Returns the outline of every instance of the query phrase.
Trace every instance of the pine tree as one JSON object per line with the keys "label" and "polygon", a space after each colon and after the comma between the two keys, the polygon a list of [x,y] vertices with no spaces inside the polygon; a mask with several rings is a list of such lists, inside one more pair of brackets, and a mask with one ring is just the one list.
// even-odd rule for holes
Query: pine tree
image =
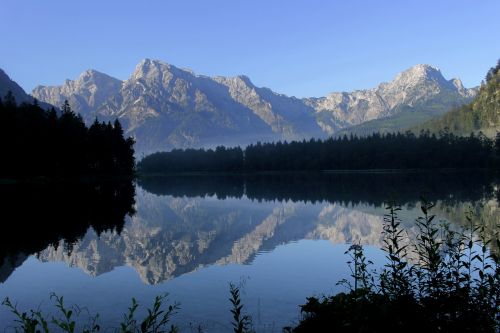
{"label": "pine tree", "polygon": [[61,107],[62,113],[64,114],[68,114],[72,113],[71,107],[70,106],[68,100],[65,100],[62,106]]}

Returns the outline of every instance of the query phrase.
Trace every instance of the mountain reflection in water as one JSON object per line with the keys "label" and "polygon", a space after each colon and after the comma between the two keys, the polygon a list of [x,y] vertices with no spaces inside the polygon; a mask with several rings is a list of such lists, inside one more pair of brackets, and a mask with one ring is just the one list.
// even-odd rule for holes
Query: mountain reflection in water
{"label": "mountain reflection in water", "polygon": [[[495,189],[496,177],[490,174],[464,174],[450,173],[424,173],[290,174],[235,176],[195,176],[148,178],[139,179],[134,202],[132,184],[111,184],[84,190],[80,187],[71,187],[71,193],[62,194],[63,190],[51,188],[51,205],[37,199],[49,196],[31,192],[27,216],[20,214],[22,228],[34,228],[30,234],[39,241],[34,242],[30,239],[28,247],[13,248],[11,242],[4,243],[3,279],[30,254],[35,253],[41,261],[63,261],[94,276],[108,272],[119,266],[129,265],[133,267],[146,284],[157,284],[204,266],[234,263],[249,264],[258,252],[272,251],[276,246],[304,239],[322,239],[337,244],[358,242],[379,247],[382,243],[381,237],[385,202],[392,200],[403,206],[402,219],[411,236],[414,229],[413,221],[419,214],[418,203],[421,195],[436,203],[435,214],[456,224],[465,224],[465,212],[472,208],[483,221],[491,227],[500,219]],[[16,236],[24,234],[19,230]]]}

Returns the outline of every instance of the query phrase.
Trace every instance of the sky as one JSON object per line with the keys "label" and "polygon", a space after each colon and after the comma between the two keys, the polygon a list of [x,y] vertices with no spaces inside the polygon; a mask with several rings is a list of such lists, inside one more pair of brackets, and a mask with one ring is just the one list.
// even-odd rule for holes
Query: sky
{"label": "sky", "polygon": [[323,96],[330,92],[371,88],[382,82],[391,80],[397,73],[419,63],[426,63],[440,68],[446,78],[460,77],[466,87],[478,86],[488,70],[500,57],[500,0],[404,0],[353,0],[145,0],[0,0],[0,67],[29,93],[37,85],[60,85],[67,79],[74,79],[87,69],[95,69],[120,79],[127,79],[140,61],[145,58],[158,59],[182,68],[190,68],[198,74],[231,76],[243,74],[249,76],[254,84],[271,88],[277,92],[300,97]]}

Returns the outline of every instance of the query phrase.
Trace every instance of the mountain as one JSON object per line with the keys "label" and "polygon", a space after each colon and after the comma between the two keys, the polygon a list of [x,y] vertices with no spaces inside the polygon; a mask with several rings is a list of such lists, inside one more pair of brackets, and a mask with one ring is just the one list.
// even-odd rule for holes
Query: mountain
{"label": "mountain", "polygon": [[403,131],[443,114],[452,108],[468,103],[477,93],[478,88],[466,89],[459,79],[446,80],[439,69],[428,65],[417,65],[397,75],[395,79],[388,83],[383,83],[371,90],[357,91],[350,95],[348,100],[344,98],[344,104],[339,103],[339,93],[331,94],[322,101],[323,105],[339,109],[343,105],[342,113],[346,115],[346,119],[351,126],[337,132],[336,135],[353,134],[362,136],[377,132],[392,132]]}
{"label": "mountain", "polygon": [[50,101],[51,105],[61,106],[67,99],[73,110],[81,115],[87,121],[93,121],[94,110],[105,102],[109,97],[119,93],[122,85],[121,81],[112,77],[94,70],[87,70],[79,76],[78,80],[66,80],[62,86],[52,87],[43,87],[39,86],[34,89],[32,93],[36,98],[42,101]]}
{"label": "mountain", "polygon": [[[225,77],[208,77],[156,60],[145,59],[138,64],[130,77],[123,82],[98,72],[90,70],[85,72],[76,81],[67,80],[64,85],[56,87],[39,86],[33,90],[33,97],[57,105],[68,99],[73,109],[81,114],[86,121],[91,122],[96,117],[102,120],[112,120],[119,117],[128,135],[136,137],[136,151],[140,154],[175,148],[200,147],[212,147],[218,145],[244,145],[255,141],[300,140],[314,137],[320,138],[335,134],[343,129],[376,120],[386,121],[393,117],[401,117],[403,121],[396,118],[394,128],[412,126],[442,113],[452,106],[468,102],[475,93],[475,89],[465,89],[458,79],[446,80],[438,69],[427,65],[417,65],[397,75],[393,81],[381,84],[374,89],[332,93],[325,97],[300,99],[276,93],[269,89],[256,87],[247,76]],[[376,123],[373,130],[384,128]]]}
{"label": "mountain", "polygon": [[[126,134],[134,136],[137,140],[136,151],[144,153],[182,147],[204,147],[222,144],[246,144],[251,142],[284,139],[290,140],[321,135],[321,130],[316,123],[313,110],[303,104],[300,100],[273,93],[269,89],[255,87],[247,77],[241,76],[231,78],[198,76],[193,73],[162,62],[147,59],[139,63],[130,77],[119,86],[117,80],[108,77],[90,82],[96,75],[83,75],[76,81],[67,81],[62,87],[37,87],[32,93],[42,100],[58,103],[66,99],[89,121],[96,117],[105,120],[119,118],[126,130]],[[90,99],[89,86],[101,93],[98,99]]]}
{"label": "mountain", "polygon": [[487,136],[493,138],[500,130],[500,60],[496,67],[491,68],[486,78],[486,82],[478,89],[478,94],[471,103],[454,109],[440,117],[429,121],[420,126],[416,127],[416,131],[422,130],[429,130],[435,133],[447,129],[451,132],[458,135],[470,135],[470,133],[477,133],[481,131]]}
{"label": "mountain", "polygon": [[[17,104],[24,103],[22,102],[29,103],[33,103],[34,99],[33,97],[29,95],[14,81],[0,68],[0,98],[4,98],[9,91],[11,92]],[[43,102],[39,102],[40,106],[45,109],[52,107],[53,106]]]}

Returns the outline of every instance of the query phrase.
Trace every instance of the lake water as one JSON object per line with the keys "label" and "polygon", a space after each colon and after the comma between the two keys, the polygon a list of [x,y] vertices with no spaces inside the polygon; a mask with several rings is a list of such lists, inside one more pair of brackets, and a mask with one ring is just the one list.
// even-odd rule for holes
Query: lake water
{"label": "lake water", "polygon": [[[0,255],[0,298],[10,297],[22,310],[39,308],[48,313],[55,312],[49,297],[51,292],[64,296],[67,304],[78,304],[100,314],[102,326],[111,329],[117,326],[134,296],[141,305],[149,306],[156,295],[167,293],[170,302],[179,302],[181,309],[172,319],[185,332],[195,332],[198,325],[206,332],[232,332],[230,324],[229,282],[241,286],[245,312],[251,315],[257,332],[280,332],[283,326],[292,325],[300,319],[300,307],[308,296],[330,294],[343,290],[336,282],[350,276],[345,251],[353,243],[365,244],[367,256],[380,266],[384,254],[380,251],[385,203],[392,201],[402,206],[401,219],[410,236],[415,229],[414,219],[420,215],[420,196],[436,203],[433,213],[457,226],[466,224],[465,212],[472,210],[477,220],[491,228],[500,220],[498,175],[482,173],[433,172],[409,173],[281,174],[242,176],[196,176],[145,178],[133,183],[30,185],[2,185],[0,189],[3,216]],[[12,332],[12,317],[5,307],[0,307],[0,331]]]}

